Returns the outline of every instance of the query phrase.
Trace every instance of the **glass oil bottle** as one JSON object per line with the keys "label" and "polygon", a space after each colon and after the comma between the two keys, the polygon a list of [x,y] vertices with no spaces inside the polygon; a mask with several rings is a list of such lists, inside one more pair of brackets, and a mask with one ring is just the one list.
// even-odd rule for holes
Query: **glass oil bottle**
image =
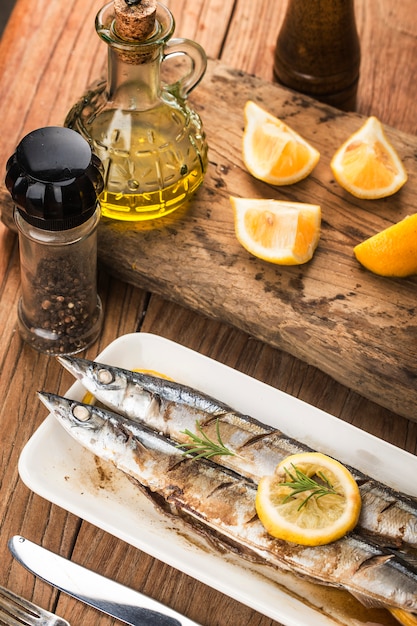
{"label": "glass oil bottle", "polygon": [[[161,217],[174,211],[188,200],[202,183],[207,167],[207,145],[201,119],[187,102],[187,96],[205,74],[207,61],[203,49],[195,42],[185,39],[171,39],[174,29],[174,20],[170,10],[156,2],[154,20],[144,25],[139,17],[140,29],[134,21],[135,11],[147,4],[148,0],[114,0],[103,7],[96,16],[96,32],[108,46],[108,77],[91,88],[71,109],[65,121],[65,125],[79,132],[90,144],[94,153],[99,157],[104,167],[104,189],[99,198],[103,216],[126,221],[140,221]],[[180,56],[187,59],[192,68],[173,84],[166,84],[161,81],[161,65],[166,59]]]}

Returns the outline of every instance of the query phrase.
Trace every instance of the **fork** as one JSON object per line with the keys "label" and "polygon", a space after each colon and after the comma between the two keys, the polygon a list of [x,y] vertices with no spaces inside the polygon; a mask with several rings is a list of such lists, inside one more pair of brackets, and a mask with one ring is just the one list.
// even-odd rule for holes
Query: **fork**
{"label": "fork", "polygon": [[70,626],[69,622],[60,617],[41,608],[29,601],[0,586],[0,625],[11,626]]}

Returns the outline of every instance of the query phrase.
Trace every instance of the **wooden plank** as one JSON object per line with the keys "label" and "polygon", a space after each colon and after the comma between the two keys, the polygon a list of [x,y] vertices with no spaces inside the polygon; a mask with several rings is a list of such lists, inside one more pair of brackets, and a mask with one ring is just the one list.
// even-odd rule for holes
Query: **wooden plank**
{"label": "wooden plank", "polygon": [[276,40],[284,15],[287,2],[254,2],[250,0],[244,0],[236,3],[235,9],[232,16],[230,27],[227,32],[221,54],[218,58],[226,65],[234,68],[238,68],[269,81],[273,81],[273,57]]}
{"label": "wooden plank", "polygon": [[417,133],[417,120],[415,114],[415,104],[417,97],[417,86],[412,68],[414,68],[417,54],[417,23],[413,16],[415,11],[415,3],[411,0],[396,2],[389,0],[356,0],[355,5],[357,23],[360,37],[362,58],[361,63],[361,74],[359,83],[357,109],[364,115],[375,115],[385,123],[412,134]]}
{"label": "wooden plank", "polygon": [[[416,139],[388,128],[388,134],[406,164],[410,174],[410,182],[399,194],[387,200],[369,202],[353,199],[333,181],[329,165],[334,149],[363,122],[358,116],[342,114],[242,73],[212,62],[208,75],[193,97],[205,123],[210,149],[210,168],[205,183],[187,211],[155,224],[130,226],[104,220],[100,232],[100,258],[110,272],[123,279],[155,291],[168,298],[233,325],[316,366],[355,391],[410,419],[415,419],[416,369],[413,346],[415,340],[416,278],[404,280],[384,279],[363,270],[353,257],[353,245],[417,209],[412,179],[416,174],[414,156],[417,145]],[[265,263],[252,257],[243,250],[235,239],[229,195],[282,198],[321,204],[323,213],[321,242],[312,262],[304,266],[286,268]],[[310,177],[298,185],[278,190],[254,180],[246,171],[241,162],[242,112],[245,101],[255,96],[256,100],[304,134],[322,153],[320,163]]]}
{"label": "wooden plank", "polygon": [[208,2],[205,0],[169,0],[163,3],[170,8],[175,20],[175,28],[174,37],[183,37],[191,39],[198,42],[204,49],[208,57],[213,58],[220,58],[223,50],[225,34],[229,31],[229,26],[237,4],[232,0],[211,0]]}

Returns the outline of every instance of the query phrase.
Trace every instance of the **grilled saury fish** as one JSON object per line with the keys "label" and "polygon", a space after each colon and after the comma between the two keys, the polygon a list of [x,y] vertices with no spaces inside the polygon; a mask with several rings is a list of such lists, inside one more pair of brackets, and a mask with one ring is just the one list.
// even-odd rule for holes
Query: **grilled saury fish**
{"label": "grilled saury fish", "polygon": [[[311,449],[281,432],[250,417],[239,413],[209,396],[184,385],[155,376],[123,369],[74,357],[57,357],[61,364],[72,373],[95,398],[111,409],[134,420],[141,421],[151,428],[180,443],[188,441],[185,430],[196,433],[197,422],[209,438],[216,439],[217,420],[219,420],[221,436],[225,446],[236,452],[236,456],[217,456],[214,461],[257,482],[260,477],[273,474],[278,463],[289,455]],[[362,509],[357,530],[361,535],[371,535],[379,545],[407,551],[403,556],[417,562],[416,552],[417,544],[417,501],[396,491],[353,468],[349,468],[360,488],[362,500]]]}
{"label": "grilled saury fish", "polygon": [[53,394],[39,393],[40,398],[50,411],[73,437],[97,456],[113,463],[133,480],[138,482],[150,497],[172,514],[180,515],[188,522],[215,534],[216,538],[234,547],[242,556],[296,573],[316,582],[344,588],[367,604],[397,607],[413,612],[417,610],[417,571],[397,557],[384,551],[358,535],[352,533],[335,542],[320,547],[307,547],[275,539],[268,534],[257,517],[255,507],[256,484],[251,480],[206,459],[195,460],[187,455],[172,441],[139,423],[99,407],[60,397]]}

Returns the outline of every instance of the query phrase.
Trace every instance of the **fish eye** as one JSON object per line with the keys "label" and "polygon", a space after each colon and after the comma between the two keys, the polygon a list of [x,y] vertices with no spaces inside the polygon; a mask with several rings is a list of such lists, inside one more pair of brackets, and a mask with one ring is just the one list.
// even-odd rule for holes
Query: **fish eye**
{"label": "fish eye", "polygon": [[81,422],[85,422],[89,420],[91,416],[89,408],[83,405],[77,404],[72,409],[72,413],[74,417],[74,418]]}
{"label": "fish eye", "polygon": [[114,377],[111,371],[107,370],[109,369],[99,369],[97,372],[97,378],[100,383],[105,384],[109,384],[113,382],[114,381]]}

